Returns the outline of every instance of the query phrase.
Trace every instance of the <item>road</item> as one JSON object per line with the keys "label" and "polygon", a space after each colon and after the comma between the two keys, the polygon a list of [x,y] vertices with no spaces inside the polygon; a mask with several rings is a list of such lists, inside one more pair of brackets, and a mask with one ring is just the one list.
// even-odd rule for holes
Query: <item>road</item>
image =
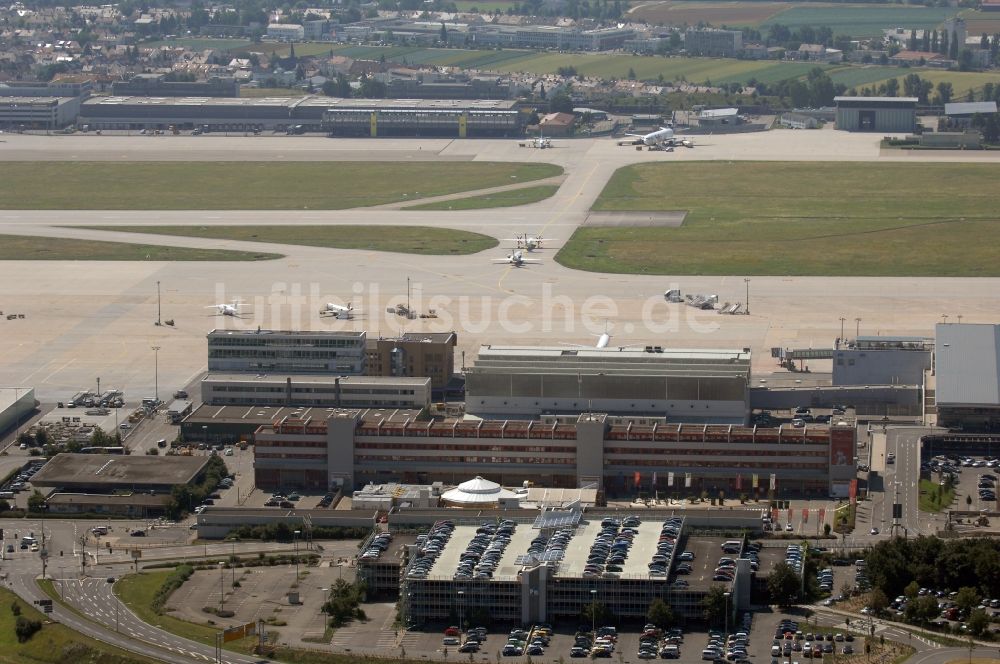
{"label": "road", "polygon": [[[92,561],[87,570],[95,576],[81,578],[77,573],[77,563],[67,566],[57,564],[60,560],[50,558],[48,578],[53,578],[54,586],[67,602],[89,618],[85,620],[76,613],[55,603],[53,613],[54,619],[85,635],[136,653],[171,663],[216,662],[214,647],[179,637],[145,623],[118,601],[107,578],[117,578],[131,569],[129,562]],[[48,597],[37,586],[36,579],[41,577],[42,566],[39,554],[19,551],[5,560],[6,586],[25,600],[31,602]],[[269,660],[223,651],[223,662],[230,664],[254,664]],[[229,556],[233,544],[208,545],[208,553],[218,557]],[[178,547],[173,556],[200,556],[203,546]],[[235,551],[242,554],[256,551],[261,545],[257,543],[237,543]],[[80,552],[75,550],[73,557],[78,559]],[[46,529],[47,538],[51,531]]]}

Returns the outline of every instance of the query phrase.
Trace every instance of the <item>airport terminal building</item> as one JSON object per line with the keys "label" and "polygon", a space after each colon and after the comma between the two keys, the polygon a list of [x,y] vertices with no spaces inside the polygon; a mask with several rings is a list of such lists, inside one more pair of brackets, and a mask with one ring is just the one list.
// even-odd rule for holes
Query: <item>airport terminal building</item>
{"label": "airport terminal building", "polygon": [[506,100],[368,99],[347,99],[318,96],[251,98],[226,98],[203,96],[174,97],[110,96],[87,99],[80,107],[78,124],[88,124],[93,129],[134,130],[147,129],[199,129],[210,132],[291,131],[326,132],[334,136],[470,136],[516,136],[521,134],[528,115],[518,110],[516,101]]}
{"label": "airport terminal building", "polygon": [[661,418],[615,417],[599,413],[528,420],[426,420],[416,411],[346,410],[314,411],[305,417],[283,417],[261,426],[254,432],[256,485],[263,489],[290,488],[326,489],[338,485],[349,491],[369,483],[456,484],[475,474],[492,477],[507,487],[527,481],[556,489],[599,485],[609,496],[628,495],[638,491],[681,496],[724,492],[729,496],[766,496],[771,492],[813,496],[845,495],[856,471],[856,430],[853,422],[845,419],[831,425],[783,426],[773,428],[673,423]]}

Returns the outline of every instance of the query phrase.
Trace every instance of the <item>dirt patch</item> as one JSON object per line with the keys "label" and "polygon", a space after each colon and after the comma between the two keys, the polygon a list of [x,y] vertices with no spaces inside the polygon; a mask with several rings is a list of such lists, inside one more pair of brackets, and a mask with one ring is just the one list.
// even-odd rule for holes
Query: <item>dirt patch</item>
{"label": "dirt patch", "polygon": [[674,2],[667,1],[644,4],[630,12],[634,17],[644,19],[650,22],[675,25],[696,25],[700,22],[705,22],[715,26],[727,25],[732,26],[757,26],[775,15],[796,5],[796,3],[770,2],[751,3],[735,2]]}
{"label": "dirt patch", "polygon": [[681,227],[687,215],[687,211],[683,210],[674,211],[644,211],[640,212],[622,211],[591,212],[584,223],[585,226],[602,227]]}

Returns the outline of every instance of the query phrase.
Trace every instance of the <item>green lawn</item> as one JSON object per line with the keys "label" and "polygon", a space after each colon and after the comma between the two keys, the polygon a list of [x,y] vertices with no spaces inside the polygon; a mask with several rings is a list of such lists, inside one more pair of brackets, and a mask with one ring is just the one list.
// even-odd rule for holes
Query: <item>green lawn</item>
{"label": "green lawn", "polygon": [[995,201],[995,184],[1000,174],[1000,164],[905,164],[757,162],[692,162],[635,165],[618,170],[595,204],[595,210],[622,211],[688,210],[688,215],[682,227],[581,227],[556,257],[560,263],[572,268],[601,272],[688,275],[955,276],[1000,276],[996,247],[1000,239],[1000,214]]}
{"label": "green lawn", "polygon": [[[0,664],[63,664],[68,662],[92,664],[152,664],[153,660],[104,644],[78,633],[63,625],[56,623],[43,624],[47,617],[8,590],[0,588]],[[18,643],[15,634],[16,619],[11,608],[14,603],[20,608],[20,615],[30,620],[43,621],[42,628],[24,643]]]}
{"label": "green lawn", "polygon": [[472,197],[449,200],[406,207],[405,210],[464,210],[488,208],[510,207],[534,203],[548,198],[555,194],[559,187],[558,185],[539,185],[539,186],[515,189]]}
{"label": "green lawn", "polygon": [[940,512],[949,508],[954,500],[954,489],[945,490],[939,483],[928,479],[921,479],[919,485],[919,510],[927,512]]}
{"label": "green lawn", "polygon": [[207,625],[200,625],[165,614],[158,614],[151,607],[153,597],[173,570],[166,569],[127,575],[121,578],[115,585],[114,590],[119,599],[143,621],[177,635],[196,641],[214,645],[216,636],[219,630]]}
{"label": "green lawn", "polygon": [[453,229],[412,226],[280,225],[264,226],[98,226],[86,227],[97,230],[274,243],[344,249],[356,249],[430,255],[463,255],[477,253],[497,246],[497,240],[481,234]]}
{"label": "green lawn", "polygon": [[563,173],[561,167],[549,164],[470,162],[157,162],[110,163],[106,162],[9,162],[0,181],[0,209],[218,210],[229,209],[344,209],[437,196],[547,178]]}
{"label": "green lawn", "polygon": [[15,235],[0,235],[0,260],[69,260],[102,261],[243,261],[269,260],[282,258],[282,254],[210,249],[204,249],[102,241]]}

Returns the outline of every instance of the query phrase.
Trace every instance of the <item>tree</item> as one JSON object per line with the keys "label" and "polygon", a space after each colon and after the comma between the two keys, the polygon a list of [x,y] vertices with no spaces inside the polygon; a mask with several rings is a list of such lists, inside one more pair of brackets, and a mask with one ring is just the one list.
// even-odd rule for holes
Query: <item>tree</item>
{"label": "tree", "polygon": [[580,620],[585,624],[603,625],[614,624],[618,622],[617,616],[604,604],[600,602],[590,602],[584,604],[581,609]]}
{"label": "tree", "polygon": [[40,512],[46,510],[46,502],[44,497],[36,488],[28,500],[28,510],[32,512]]}
{"label": "tree", "polygon": [[899,79],[893,78],[886,81],[886,95],[892,97],[898,96],[899,90]]}
{"label": "tree", "polygon": [[702,601],[703,616],[705,620],[711,626],[718,626],[724,624],[728,601],[725,592],[721,586],[713,585]]}
{"label": "tree", "polygon": [[942,81],[937,84],[937,90],[936,103],[940,105],[950,103],[953,96],[953,86],[951,82]]}
{"label": "tree", "polygon": [[553,96],[550,101],[550,111],[553,112],[572,113],[573,105],[572,100],[566,92],[562,91]]}
{"label": "tree", "polygon": [[918,583],[914,580],[909,583],[904,590],[904,594],[908,599],[912,600],[918,596],[919,591],[920,587]]}
{"label": "tree", "polygon": [[34,446],[36,441],[34,437],[27,431],[23,431],[18,435],[17,440],[19,444],[24,445],[28,447]]}
{"label": "tree", "polygon": [[876,588],[871,592],[869,600],[869,607],[874,615],[881,615],[887,607],[889,603],[885,593],[880,588]]}
{"label": "tree", "polygon": [[960,588],[954,600],[956,606],[963,615],[968,617],[973,609],[979,604],[979,595],[975,588],[965,586]]}
{"label": "tree", "polygon": [[998,120],[997,114],[993,113],[987,117],[982,131],[983,139],[987,144],[995,144],[1000,142],[1000,120]]}
{"label": "tree", "polygon": [[675,615],[670,607],[660,598],[656,598],[650,605],[646,617],[647,621],[662,629],[673,625],[676,621]]}
{"label": "tree", "polygon": [[637,77],[635,72],[633,68],[630,67],[627,74],[627,78],[630,80],[636,80]]}
{"label": "tree", "polygon": [[440,41],[446,43],[448,40],[448,31],[445,23],[442,21],[440,32]]}
{"label": "tree", "polygon": [[986,630],[991,620],[984,610],[977,608],[972,612],[967,621],[968,628],[971,634],[977,637],[981,636]]}
{"label": "tree", "polygon": [[774,567],[767,581],[767,585],[773,601],[780,606],[786,607],[794,605],[799,597],[801,582],[797,573],[790,566],[783,562],[778,562]]}
{"label": "tree", "polygon": [[34,634],[40,630],[42,626],[40,621],[27,619],[23,616],[18,616],[15,625],[15,631],[16,637],[19,643],[23,643],[29,640]]}

